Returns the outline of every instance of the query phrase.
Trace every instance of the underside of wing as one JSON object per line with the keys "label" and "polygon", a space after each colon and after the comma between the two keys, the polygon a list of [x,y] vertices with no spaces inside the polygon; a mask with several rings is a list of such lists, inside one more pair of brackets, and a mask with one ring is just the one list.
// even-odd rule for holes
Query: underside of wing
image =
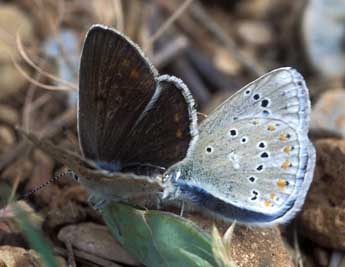
{"label": "underside of wing", "polygon": [[[298,131],[281,120],[260,118],[238,120],[206,137],[201,133],[200,138],[191,155],[194,175],[188,183],[202,188],[214,196],[240,208],[265,214],[281,216],[294,206],[296,199],[304,199],[312,177],[307,175],[313,172],[313,168],[315,161],[313,154],[310,150],[312,146],[306,136],[301,136]],[[236,134],[232,134],[235,129]]]}
{"label": "underside of wing", "polygon": [[[213,211],[226,217],[244,222],[259,223],[285,222],[293,217],[303,204],[307,192],[311,183],[315,164],[315,151],[308,137],[308,130],[310,110],[310,103],[308,91],[304,79],[296,70],[289,68],[281,68],[270,72],[244,87],[218,107],[200,126],[198,139],[190,148],[187,159],[182,163],[180,186],[187,188],[184,192],[197,202]],[[186,169],[189,173],[183,174]]]}
{"label": "underside of wing", "polygon": [[301,131],[307,132],[309,124],[310,104],[308,89],[302,76],[294,69],[287,67],[274,70],[262,76],[241,89],[217,108],[200,126],[200,131],[207,131],[212,132],[214,128],[217,128],[240,119],[254,117],[259,117],[281,119],[290,125]]}

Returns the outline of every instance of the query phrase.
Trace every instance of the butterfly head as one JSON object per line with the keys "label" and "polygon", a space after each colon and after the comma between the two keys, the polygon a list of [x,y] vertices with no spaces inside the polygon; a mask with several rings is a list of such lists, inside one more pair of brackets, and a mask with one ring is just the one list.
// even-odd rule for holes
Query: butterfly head
{"label": "butterfly head", "polygon": [[163,198],[170,199],[174,199],[178,197],[180,193],[179,191],[179,187],[177,186],[178,182],[179,179],[183,178],[182,168],[181,164],[177,163],[168,169],[163,175],[162,181],[165,186],[163,197]]}

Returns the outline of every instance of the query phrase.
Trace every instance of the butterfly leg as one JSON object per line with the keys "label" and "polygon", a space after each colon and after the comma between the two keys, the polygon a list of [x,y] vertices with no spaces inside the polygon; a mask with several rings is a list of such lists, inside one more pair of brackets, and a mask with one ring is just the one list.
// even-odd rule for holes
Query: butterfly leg
{"label": "butterfly leg", "polygon": [[88,201],[92,208],[96,209],[94,210],[99,210],[106,206],[109,202],[109,201],[105,199],[101,199],[98,197],[92,194],[88,197]]}
{"label": "butterfly leg", "polygon": [[183,217],[185,206],[185,204],[183,200],[182,201],[181,203],[180,216]]}

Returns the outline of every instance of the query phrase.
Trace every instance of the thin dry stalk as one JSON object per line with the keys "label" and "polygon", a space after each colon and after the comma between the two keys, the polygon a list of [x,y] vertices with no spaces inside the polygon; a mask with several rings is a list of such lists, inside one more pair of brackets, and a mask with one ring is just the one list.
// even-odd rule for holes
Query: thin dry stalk
{"label": "thin dry stalk", "polygon": [[29,74],[27,74],[25,70],[20,66],[19,65],[12,55],[11,56],[11,60],[15,67],[21,75],[31,83],[37,86],[38,87],[43,88],[49,90],[65,91],[69,91],[72,89],[69,87],[55,86],[49,85],[36,81],[35,79],[31,78]]}
{"label": "thin dry stalk", "polygon": [[[39,130],[39,131],[35,134],[41,138],[52,138],[56,134],[64,127],[72,125],[73,122],[75,122],[76,114],[76,106],[63,113],[52,121],[46,126]],[[30,146],[26,140],[22,140],[19,144],[16,144],[13,148],[8,151],[10,152],[0,155],[0,171],[2,170],[11,163],[15,160],[27,150]]]}
{"label": "thin dry stalk", "polygon": [[17,68],[23,75],[26,79],[40,87],[47,89],[56,90],[77,90],[77,86],[74,84],[70,82],[64,80],[56,76],[45,71],[34,63],[29,57],[25,51],[20,36],[17,31],[16,39],[17,47],[19,52],[21,56],[27,64],[37,71],[43,76],[51,79],[56,82],[58,82],[65,85],[65,87],[61,86],[52,86],[41,83],[33,79],[18,65],[16,61],[12,62],[19,68]]}
{"label": "thin dry stalk", "polygon": [[267,71],[263,67],[258,64],[252,59],[241,53],[232,40],[214,20],[208,15],[206,11],[199,2],[196,2],[191,11],[193,17],[211,33],[234,57],[240,63],[255,76],[258,77],[264,74]]}
{"label": "thin dry stalk", "polygon": [[122,1],[120,0],[113,0],[114,11],[116,20],[116,26],[117,30],[121,31],[122,33],[124,30],[124,19],[123,8]]}
{"label": "thin dry stalk", "polygon": [[[31,114],[33,97],[35,92],[35,86],[32,84],[31,84],[26,93],[25,99],[22,112],[22,119],[23,117],[22,124],[25,131],[28,131],[30,127],[30,116]],[[39,77],[39,73],[37,73],[36,76],[37,80]]]}
{"label": "thin dry stalk", "polygon": [[164,22],[161,26],[148,40],[146,45],[151,46],[177,19],[186,11],[188,7],[192,4],[193,0],[185,0],[181,6]]}

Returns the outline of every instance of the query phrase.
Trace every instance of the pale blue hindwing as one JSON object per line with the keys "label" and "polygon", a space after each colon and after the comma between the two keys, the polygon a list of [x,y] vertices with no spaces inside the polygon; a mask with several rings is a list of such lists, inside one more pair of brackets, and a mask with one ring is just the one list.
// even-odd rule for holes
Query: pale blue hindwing
{"label": "pale blue hindwing", "polygon": [[165,195],[174,198],[189,200],[224,218],[241,222],[264,225],[288,222],[300,210],[312,180],[315,163],[315,149],[307,137],[309,124],[310,104],[308,90],[302,76],[295,70],[291,68],[281,68],[272,71],[244,87],[218,107],[200,126],[198,135],[192,142],[186,158],[169,169],[166,173],[168,180]]}

